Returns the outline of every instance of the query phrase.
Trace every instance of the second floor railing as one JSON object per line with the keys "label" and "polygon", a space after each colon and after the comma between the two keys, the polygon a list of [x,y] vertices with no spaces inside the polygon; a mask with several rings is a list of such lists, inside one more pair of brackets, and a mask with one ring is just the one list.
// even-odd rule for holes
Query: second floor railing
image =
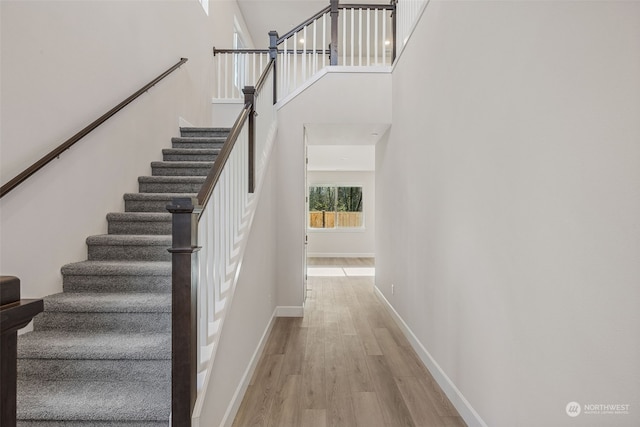
{"label": "second floor railing", "polygon": [[[281,36],[275,31],[269,32],[270,40],[269,49],[214,49],[216,79],[214,99],[240,99],[242,86],[254,83],[257,76],[256,71],[269,59],[276,59],[276,72],[277,100],[283,99],[297,89],[325,66],[345,66],[349,67],[366,66],[391,66],[396,58],[398,33],[397,1],[393,0],[390,4],[340,4],[338,0],[331,0],[329,5],[302,23]],[[411,0],[413,4],[422,0]],[[410,21],[405,18],[402,23]]]}

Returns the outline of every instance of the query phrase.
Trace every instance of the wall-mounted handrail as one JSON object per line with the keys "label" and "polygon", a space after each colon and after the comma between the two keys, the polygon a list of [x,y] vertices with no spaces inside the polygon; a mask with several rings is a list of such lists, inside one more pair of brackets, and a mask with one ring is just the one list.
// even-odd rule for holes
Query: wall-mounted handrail
{"label": "wall-mounted handrail", "polygon": [[141,95],[174,71],[183,64],[188,61],[188,58],[182,58],[177,63],[158,76],[117,105],[84,128],[27,168],[5,184],[0,189],[0,199],[45,166],[53,160],[59,157],[62,153],[70,148],[80,140]]}

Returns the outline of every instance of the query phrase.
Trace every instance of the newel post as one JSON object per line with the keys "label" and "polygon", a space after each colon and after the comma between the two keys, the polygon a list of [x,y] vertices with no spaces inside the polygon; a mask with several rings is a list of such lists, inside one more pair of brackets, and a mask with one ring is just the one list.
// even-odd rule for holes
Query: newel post
{"label": "newel post", "polygon": [[397,50],[397,12],[398,8],[397,4],[397,0],[391,0],[391,4],[393,8],[392,11],[392,57],[391,61],[392,65],[395,62]]}
{"label": "newel post", "polygon": [[277,49],[278,39],[279,37],[277,31],[273,30],[269,32],[270,43],[269,46],[269,53],[270,59],[274,59],[273,82],[273,104],[275,105],[277,102],[277,53],[278,55]]}
{"label": "newel post", "polygon": [[197,221],[200,208],[195,198],[176,198],[166,208],[172,215],[172,248],[168,250],[172,255],[172,427],[179,427],[190,426],[197,395],[197,276],[198,272],[197,263]]}
{"label": "newel post", "polygon": [[0,425],[7,427],[16,427],[17,408],[16,404],[17,384],[17,331],[25,326],[38,314],[43,311],[43,300],[26,300],[20,299],[20,281],[17,277],[9,276],[0,276]]}
{"label": "newel post", "polygon": [[330,65],[338,65],[338,32],[339,0],[330,0],[330,7],[331,29],[330,56]]}
{"label": "newel post", "polygon": [[245,86],[243,89],[245,106],[249,105],[248,126],[248,193],[254,193],[255,185],[255,110],[255,87],[251,86]]}

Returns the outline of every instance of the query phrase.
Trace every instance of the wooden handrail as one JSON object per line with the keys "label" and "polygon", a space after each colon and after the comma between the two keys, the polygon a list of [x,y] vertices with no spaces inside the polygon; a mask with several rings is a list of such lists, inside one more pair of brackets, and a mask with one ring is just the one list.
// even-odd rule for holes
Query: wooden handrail
{"label": "wooden handrail", "polygon": [[[214,56],[217,54],[244,54],[259,53],[264,54],[271,53],[269,49],[214,49]],[[300,54],[304,53],[311,54],[315,54],[319,53],[323,54],[329,54],[331,50],[325,49],[310,49],[305,50],[301,49],[287,49],[286,51],[283,49],[279,49],[276,51],[280,54],[286,53],[291,54]]]}
{"label": "wooden handrail", "polygon": [[278,38],[277,43],[280,44],[286,39],[290,37],[326,13],[330,11],[330,6],[327,6],[308,19],[291,30],[284,35]]}
{"label": "wooden handrail", "polygon": [[263,54],[269,53],[269,49],[218,49],[214,47],[213,52],[214,56],[219,53],[247,53],[245,54],[254,53],[265,53]]}
{"label": "wooden handrail", "polygon": [[148,83],[130,96],[67,140],[23,171],[0,188],[0,199],[8,193],[42,168],[72,146],[103,123],[156,84],[183,64],[188,61],[188,58],[181,58],[180,61]]}
{"label": "wooden handrail", "polygon": [[395,4],[339,4],[339,9],[368,9],[389,10],[395,10]]}
{"label": "wooden handrail", "polygon": [[[192,275],[195,270],[195,254],[199,249],[197,239],[197,222],[205,206],[210,199],[239,136],[248,120],[250,130],[249,153],[252,153],[251,129],[253,125],[256,89],[252,87],[245,87],[245,104],[200,190],[195,198],[174,198],[167,209],[172,215],[172,248],[168,250],[172,255],[172,413],[171,427],[182,427],[191,425],[191,418],[197,396],[197,292],[195,279]],[[261,74],[256,87],[262,87],[275,64],[275,60],[271,59]],[[253,191],[252,183],[254,171],[249,170],[249,192]],[[249,168],[253,168],[254,164],[250,159]]]}

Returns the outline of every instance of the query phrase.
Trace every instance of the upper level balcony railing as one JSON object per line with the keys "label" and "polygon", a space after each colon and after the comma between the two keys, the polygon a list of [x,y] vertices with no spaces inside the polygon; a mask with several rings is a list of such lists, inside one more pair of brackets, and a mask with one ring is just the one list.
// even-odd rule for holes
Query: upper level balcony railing
{"label": "upper level balcony railing", "polygon": [[241,99],[243,86],[254,84],[265,65],[270,59],[276,59],[276,99],[281,101],[326,66],[369,67],[391,66],[406,42],[414,24],[428,0],[393,0],[388,4],[340,4],[338,0],[331,0],[329,5],[282,36],[274,31],[270,32],[270,49],[214,49],[216,80],[214,87],[214,99]]}

